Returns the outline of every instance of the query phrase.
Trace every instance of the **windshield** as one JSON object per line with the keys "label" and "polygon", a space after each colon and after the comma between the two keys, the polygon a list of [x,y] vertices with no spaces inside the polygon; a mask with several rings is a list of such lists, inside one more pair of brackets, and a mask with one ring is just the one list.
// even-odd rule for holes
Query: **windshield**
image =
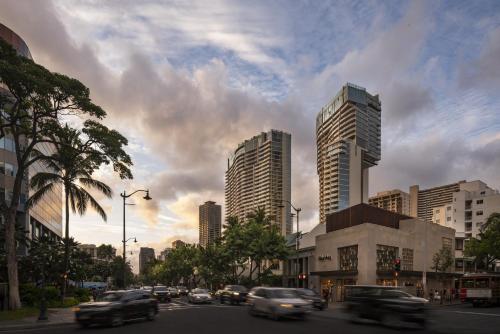
{"label": "windshield", "polygon": [[241,292],[247,292],[247,289],[243,286],[238,285],[235,285],[231,286],[229,290]]}
{"label": "windshield", "polygon": [[120,293],[115,292],[111,293],[107,293],[103,295],[100,299],[100,301],[106,301],[111,302],[120,300],[120,299],[123,295],[123,293]]}
{"label": "windshield", "polygon": [[282,299],[297,298],[299,297],[296,291],[295,290],[287,289],[278,289],[276,290],[270,290],[269,289],[268,294],[270,298]]}
{"label": "windshield", "polygon": [[382,290],[382,295],[383,297],[398,298],[412,297],[412,295],[400,290],[390,289],[386,289],[388,290]]}
{"label": "windshield", "polygon": [[195,289],[191,292],[194,294],[207,294],[210,292],[206,289],[197,289],[199,288]]}
{"label": "windshield", "polygon": [[163,286],[158,286],[154,288],[154,291],[158,292],[167,291],[167,288]]}

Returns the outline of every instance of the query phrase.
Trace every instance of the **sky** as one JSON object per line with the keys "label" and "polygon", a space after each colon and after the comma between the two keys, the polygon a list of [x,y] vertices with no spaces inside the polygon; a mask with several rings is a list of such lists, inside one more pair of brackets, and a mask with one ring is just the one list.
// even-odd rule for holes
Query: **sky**
{"label": "sky", "polygon": [[77,78],[90,88],[92,99],[108,112],[105,123],[130,138],[127,150],[134,160],[134,180],[121,181],[110,170],[103,168],[94,176],[113,187],[115,195],[112,201],[99,198],[109,214],[105,223],[94,213],[71,217],[70,234],[83,243],[111,243],[121,250],[123,209],[119,192],[149,188],[153,201],[144,201],[139,194],[128,200],[135,206],[127,206],[127,237],[137,237],[138,243],[128,246],[136,268],[138,248],[149,245],[159,251],[176,239],[198,242],[198,206],[209,199],[224,205],[224,175],[229,155],[242,141],[272,127],[292,134],[292,203],[302,208],[301,229],[307,232],[318,222],[318,179],[316,171],[315,116],[347,81],[362,86],[372,94],[379,94],[382,105],[382,157],[379,165],[370,170],[369,193],[398,188],[407,192],[410,185],[418,184],[423,188],[464,180],[482,180],[495,189],[500,189],[500,1],[490,1],[305,1],[294,0],[272,1],[194,1],[2,0],[0,4],[0,21],[20,35],[27,43],[36,62],[52,70]]}

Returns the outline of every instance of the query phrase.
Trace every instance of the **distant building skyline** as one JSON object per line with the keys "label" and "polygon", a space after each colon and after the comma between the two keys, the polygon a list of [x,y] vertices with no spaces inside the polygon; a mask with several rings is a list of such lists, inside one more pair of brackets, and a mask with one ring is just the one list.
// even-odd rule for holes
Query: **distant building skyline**
{"label": "distant building skyline", "polygon": [[222,226],[221,219],[221,206],[216,204],[214,201],[208,201],[203,204],[199,206],[199,245],[205,247],[210,244],[214,243],[215,241],[221,237],[221,230]]}
{"label": "distant building skyline", "polygon": [[142,247],[140,248],[139,259],[139,273],[143,275],[147,267],[148,263],[155,259],[155,251],[153,248],[147,247]]}
{"label": "distant building skyline", "polygon": [[410,216],[410,195],[406,192],[399,189],[394,189],[392,190],[377,192],[377,194],[373,196],[369,197],[369,204],[386,210],[405,215]]}

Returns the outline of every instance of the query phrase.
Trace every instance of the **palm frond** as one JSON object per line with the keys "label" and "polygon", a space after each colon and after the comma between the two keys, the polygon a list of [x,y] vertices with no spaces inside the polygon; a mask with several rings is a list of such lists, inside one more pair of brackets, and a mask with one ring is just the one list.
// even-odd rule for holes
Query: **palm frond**
{"label": "palm frond", "polygon": [[57,183],[62,182],[62,178],[61,175],[55,173],[45,172],[40,172],[31,177],[30,182],[30,187],[35,190],[42,188],[48,184],[53,183]]}
{"label": "palm frond", "polygon": [[46,193],[52,190],[55,184],[56,183],[49,183],[39,188],[38,189],[28,200],[26,204],[27,208],[30,208],[34,206],[44,197]]}
{"label": "palm frond", "polygon": [[104,221],[107,221],[107,215],[103,208],[100,205],[93,197],[92,195],[87,192],[84,188],[80,188],[80,191],[85,194],[85,197],[90,204],[93,209],[99,214]]}
{"label": "palm frond", "polygon": [[109,186],[102,182],[91,178],[79,178],[78,181],[84,186],[89,188],[93,188],[98,190],[107,197],[110,198],[112,197],[112,190]]}

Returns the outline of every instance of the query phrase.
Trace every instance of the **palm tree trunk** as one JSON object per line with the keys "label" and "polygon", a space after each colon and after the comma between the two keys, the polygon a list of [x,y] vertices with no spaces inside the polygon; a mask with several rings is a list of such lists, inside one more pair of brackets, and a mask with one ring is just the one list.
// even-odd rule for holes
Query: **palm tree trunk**
{"label": "palm tree trunk", "polygon": [[69,190],[67,186],[65,186],[65,243],[64,266],[64,276],[62,288],[61,299],[62,303],[64,302],[65,294],[66,296],[67,277],[69,265]]}

